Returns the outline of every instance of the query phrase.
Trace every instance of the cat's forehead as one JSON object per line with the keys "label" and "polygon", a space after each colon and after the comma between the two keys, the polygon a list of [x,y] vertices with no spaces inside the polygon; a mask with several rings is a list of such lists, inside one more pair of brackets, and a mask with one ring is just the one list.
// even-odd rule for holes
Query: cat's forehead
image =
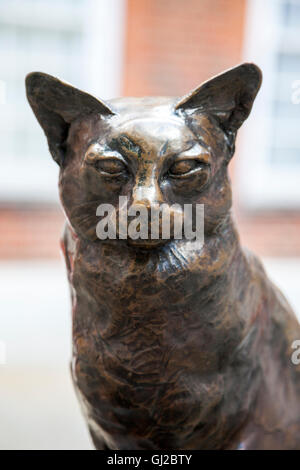
{"label": "cat's forehead", "polygon": [[119,134],[125,135],[132,140],[143,141],[146,139],[154,145],[162,143],[169,142],[176,146],[185,145],[183,144],[196,138],[186,124],[183,118],[174,112],[174,105],[177,99],[171,98],[166,98],[156,97],[154,98],[125,98],[111,101],[111,104],[114,108],[116,114],[111,121],[111,130],[110,137],[115,137]]}

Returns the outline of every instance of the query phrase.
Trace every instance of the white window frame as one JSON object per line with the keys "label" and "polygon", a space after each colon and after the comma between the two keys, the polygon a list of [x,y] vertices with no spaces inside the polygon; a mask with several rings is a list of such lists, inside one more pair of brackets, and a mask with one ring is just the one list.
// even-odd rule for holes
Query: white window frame
{"label": "white window frame", "polygon": [[[82,21],[78,18],[84,35],[83,48],[84,52],[78,63],[78,67],[84,70],[81,82],[76,82],[76,76],[71,84],[103,99],[115,98],[121,94],[123,53],[126,0],[86,0]],[[27,158],[23,165],[21,156],[16,159],[4,157],[0,159],[1,166],[0,179],[0,204],[10,203],[25,204],[58,203],[57,183],[58,179],[58,167],[52,160],[48,150],[46,139],[45,137],[43,150],[38,158]],[[34,17],[30,12],[36,2],[32,0],[25,0],[21,3],[13,0],[0,6],[1,22],[17,25],[41,25],[48,21],[63,22],[67,30],[78,27],[78,20],[72,25],[68,17],[68,9],[60,19],[55,16],[55,8],[62,8],[61,4],[54,2],[41,2],[39,14]],[[2,99],[0,105],[2,120],[5,124],[5,115],[9,116],[9,103],[3,94],[10,84],[1,82]],[[28,113],[22,104],[25,119],[31,120],[31,126],[36,128],[36,135],[42,135],[42,130],[38,124],[32,112]],[[50,73],[47,69],[41,71]],[[52,23],[54,30],[56,23]],[[23,92],[25,98],[25,86]]]}
{"label": "white window frame", "polygon": [[[252,113],[242,128],[239,143],[239,161],[237,161],[237,180],[240,204],[245,208],[250,210],[265,209],[279,210],[284,209],[300,209],[300,169],[298,165],[294,170],[292,165],[281,166],[271,165],[268,158],[267,148],[272,138],[272,122],[271,118],[272,112],[271,105],[275,90],[275,65],[276,53],[282,46],[276,25],[280,24],[279,17],[281,0],[247,0],[244,52],[244,59],[257,64],[263,70],[263,84],[254,104]],[[300,48],[299,35],[296,47]],[[291,83],[291,100],[293,91]],[[299,134],[300,132],[300,118],[299,120]],[[299,106],[299,119],[300,117],[300,103]],[[295,77],[296,81],[300,77]]]}

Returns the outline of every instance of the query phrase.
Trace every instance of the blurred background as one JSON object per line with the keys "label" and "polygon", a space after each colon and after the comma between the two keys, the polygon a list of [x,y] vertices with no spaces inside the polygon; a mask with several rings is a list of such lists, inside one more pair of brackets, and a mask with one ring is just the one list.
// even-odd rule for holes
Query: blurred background
{"label": "blurred background", "polygon": [[234,197],[234,213],[243,243],[260,255],[271,278],[280,286],[300,318],[300,0],[0,0],[0,433],[0,449],[88,449],[92,447],[73,390],[69,374],[69,361],[71,350],[71,333],[69,295],[64,266],[59,249],[59,241],[64,217],[58,203],[57,184],[58,168],[49,155],[45,138],[25,98],[24,79],[27,73],[38,70],[60,77],[78,87],[105,99],[123,95],[182,95],[212,76],[243,61],[253,61],[261,67],[264,75],[263,86],[255,103],[252,114],[239,133],[236,154],[230,166]]}

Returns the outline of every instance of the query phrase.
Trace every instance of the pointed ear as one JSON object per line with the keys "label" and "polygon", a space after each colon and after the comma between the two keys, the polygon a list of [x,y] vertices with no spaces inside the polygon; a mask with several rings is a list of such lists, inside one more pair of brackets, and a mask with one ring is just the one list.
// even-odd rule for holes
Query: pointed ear
{"label": "pointed ear", "polygon": [[205,82],[197,88],[176,103],[175,110],[184,112],[185,114],[204,113],[209,113],[215,117],[225,132],[232,137],[235,137],[235,133],[249,115],[255,98],[261,84],[262,78],[261,70],[255,65],[250,63],[245,63],[220,74]]}
{"label": "pointed ear", "polygon": [[114,114],[107,104],[88,94],[75,88],[69,84],[65,83],[54,77],[40,72],[32,72],[26,76],[26,92],[29,103],[48,140],[49,149],[55,161],[60,165],[62,164],[65,151],[65,142],[67,137],[70,124],[79,117],[93,113],[100,114],[107,117]]}

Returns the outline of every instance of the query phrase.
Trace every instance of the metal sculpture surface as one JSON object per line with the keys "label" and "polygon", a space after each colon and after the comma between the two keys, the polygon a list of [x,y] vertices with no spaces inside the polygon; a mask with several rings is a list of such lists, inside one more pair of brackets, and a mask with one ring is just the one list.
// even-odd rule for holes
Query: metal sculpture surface
{"label": "metal sculpture surface", "polygon": [[[291,362],[293,340],[300,339],[300,327],[288,304],[278,289],[269,281],[259,260],[251,253],[242,249],[231,215],[231,187],[226,168],[234,152],[236,132],[250,112],[261,83],[261,72],[257,66],[245,63],[210,79],[182,99],[165,97],[123,98],[104,102],[46,74],[35,72],[28,75],[26,81],[28,100],[47,137],[51,154],[60,167],[59,187],[61,200],[67,220],[62,244],[67,266],[72,298],[73,336],[72,372],[75,385],[96,449],[300,449],[300,367]],[[204,204],[204,246],[187,244],[185,239],[129,239],[101,240],[96,235],[98,205],[106,203],[118,207],[119,196],[127,196],[130,203],[148,207],[163,204]],[[259,152],[259,142],[253,142],[253,152]]]}

